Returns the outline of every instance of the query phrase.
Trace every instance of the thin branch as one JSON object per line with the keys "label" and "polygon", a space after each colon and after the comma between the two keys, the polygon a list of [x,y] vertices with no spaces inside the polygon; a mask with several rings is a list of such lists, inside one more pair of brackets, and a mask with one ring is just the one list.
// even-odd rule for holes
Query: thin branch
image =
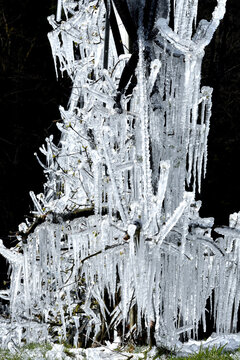
{"label": "thin branch", "polygon": [[117,247],[124,246],[129,243],[127,242],[123,242],[119,244],[109,245],[107,245],[104,249],[100,250],[95,253],[89,255],[84,258],[85,259],[80,260],[81,263],[83,263],[87,260],[100,254],[103,253],[103,252]]}
{"label": "thin branch", "polygon": [[20,231],[15,234],[16,236],[20,236],[22,237],[22,241],[25,242],[26,241],[28,236],[33,233],[37,226],[42,224],[43,223],[48,220],[48,217],[52,216],[51,222],[55,224],[59,224],[63,221],[71,221],[78,218],[85,217],[85,218],[94,215],[94,206],[89,206],[91,207],[87,208],[78,209],[72,212],[68,213],[59,213],[49,212],[36,218],[32,225],[30,226],[26,232]]}

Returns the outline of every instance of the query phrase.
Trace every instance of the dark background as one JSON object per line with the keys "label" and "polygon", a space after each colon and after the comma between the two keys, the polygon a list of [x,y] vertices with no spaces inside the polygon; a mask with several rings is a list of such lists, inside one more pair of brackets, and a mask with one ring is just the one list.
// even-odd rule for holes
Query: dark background
{"label": "dark background", "polygon": [[[56,0],[44,0],[37,2],[30,0],[0,0],[0,130],[0,237],[9,248],[15,244],[14,238],[9,237],[11,231],[17,231],[19,223],[23,221],[25,215],[29,215],[32,206],[28,191],[41,192],[44,179],[43,171],[33,155],[44,142],[45,137],[53,133],[57,141],[58,134],[54,121],[59,118],[58,105],[66,105],[68,99],[70,88],[66,80],[56,80],[51,52],[46,33],[51,30],[46,18],[56,12]],[[214,87],[213,104],[209,142],[208,172],[206,178],[203,182],[202,193],[199,197],[203,202],[201,216],[214,216],[216,224],[228,224],[229,213],[240,211],[239,163],[240,147],[240,47],[239,30],[240,9],[239,0],[228,0],[226,15],[207,50],[203,65],[202,84]],[[216,0],[199,0],[200,5],[199,18],[208,18],[216,3]],[[0,256],[1,279],[5,278],[5,260]]]}
{"label": "dark background", "polygon": [[[1,124],[0,129],[0,237],[6,246],[10,247],[16,244],[13,237],[9,237],[10,232],[18,230],[18,224],[24,221],[24,216],[29,214],[32,207],[29,191],[32,190],[37,193],[42,191],[42,185],[45,179],[42,169],[33,155],[44,142],[46,137],[52,133],[58,134],[53,121],[59,118],[58,106],[62,103],[66,103],[68,91],[61,80],[57,84],[50,47],[46,34],[51,30],[46,17],[56,12],[56,0],[42,0],[38,2],[30,0],[0,0],[0,118]],[[0,256],[0,281],[5,277],[4,273],[6,270],[5,259]]]}

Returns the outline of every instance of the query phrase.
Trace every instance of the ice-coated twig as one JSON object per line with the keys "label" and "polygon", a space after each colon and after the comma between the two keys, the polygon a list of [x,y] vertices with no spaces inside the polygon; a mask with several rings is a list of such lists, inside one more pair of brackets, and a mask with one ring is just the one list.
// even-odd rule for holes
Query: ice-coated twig
{"label": "ice-coated twig", "polygon": [[159,234],[154,238],[156,245],[157,243],[160,247],[166,237],[179,220],[187,206],[189,206],[193,200],[193,194],[191,193],[185,193],[185,198],[179,205],[176,209],[171,217],[167,220],[166,224],[164,224],[160,230]]}
{"label": "ice-coated twig", "polygon": [[23,262],[23,255],[20,253],[12,249],[9,249],[4,246],[2,241],[0,238],[0,251],[1,255],[5,257],[10,263],[21,265]]}
{"label": "ice-coated twig", "polygon": [[99,251],[93,254],[91,254],[80,260],[80,261],[82,264],[86,261],[100,254],[101,254],[106,251],[109,250],[119,247],[122,247],[128,245],[128,243],[126,242],[121,242],[123,243],[114,244],[110,246],[106,246],[103,250],[99,250]]}

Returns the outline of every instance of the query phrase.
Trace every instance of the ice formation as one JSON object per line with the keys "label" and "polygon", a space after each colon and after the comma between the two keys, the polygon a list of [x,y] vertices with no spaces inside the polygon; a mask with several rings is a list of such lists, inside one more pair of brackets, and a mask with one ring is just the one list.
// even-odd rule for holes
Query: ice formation
{"label": "ice formation", "polygon": [[[119,105],[115,106],[119,81],[131,55],[128,48],[119,55],[112,28],[107,24],[106,5],[113,15],[116,10],[111,1],[84,0],[78,1],[58,0],[57,15],[48,18],[54,30],[48,34],[57,75],[66,73],[72,81],[72,90],[67,108],[60,107],[61,119],[57,124],[62,138],[57,146],[51,135],[40,149],[46,160],[37,159],[43,167],[47,179],[42,194],[30,193],[35,209],[35,222],[21,225],[18,234],[19,244],[17,248],[9,250],[0,243],[0,252],[11,264],[11,289],[2,291],[0,295],[10,301],[11,327],[18,330],[18,338],[33,341],[39,338],[57,337],[71,341],[77,346],[83,333],[86,339],[99,340],[99,334],[110,334],[121,327],[124,336],[137,336],[146,328],[149,335],[153,323],[156,342],[170,347],[177,342],[181,333],[196,338],[200,322],[206,329],[206,303],[210,299],[212,316],[215,320],[217,333],[227,334],[236,331],[240,296],[240,274],[239,267],[240,245],[240,213],[231,215],[229,226],[215,229],[219,236],[215,242],[212,237],[213,218],[199,218],[200,201],[195,201],[195,194],[201,190],[201,179],[206,174],[208,132],[211,113],[211,88],[200,86],[201,65],[205,47],[210,41],[225,11],[226,0],[218,0],[210,21],[202,20],[197,24],[198,0],[175,0],[172,10],[169,1],[157,0],[166,13],[157,12],[151,37],[146,38],[143,23],[144,2],[138,3],[138,63],[135,72],[137,84],[129,94],[122,92]],[[135,13],[134,2],[127,1],[130,11]],[[174,18],[173,29],[169,24],[171,10]],[[6,343],[7,336],[2,338],[2,344]],[[106,46],[106,35],[110,39]]]}

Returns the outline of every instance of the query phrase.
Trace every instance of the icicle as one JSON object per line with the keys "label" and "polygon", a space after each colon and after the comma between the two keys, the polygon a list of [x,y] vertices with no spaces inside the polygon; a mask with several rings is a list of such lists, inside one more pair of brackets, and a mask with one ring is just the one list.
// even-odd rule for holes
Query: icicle
{"label": "icicle", "polygon": [[17,317],[17,309],[18,311],[17,304],[19,290],[23,290],[21,288],[21,281],[22,269],[23,265],[18,264],[16,265],[14,264],[13,266],[11,280],[11,285],[10,289],[11,295],[10,308],[12,319],[12,321],[16,319]]}
{"label": "icicle", "polygon": [[75,336],[74,334],[73,346],[77,348],[78,346],[79,329],[79,318],[77,316],[73,316],[74,321],[76,330]]}
{"label": "icicle", "polygon": [[[55,70],[56,74],[56,78],[58,79],[57,63],[57,59],[58,53],[60,48],[59,33],[58,31],[53,31],[49,33],[48,32],[48,37],[52,50],[52,55],[53,57]],[[60,1],[62,0],[58,0]]]}
{"label": "icicle", "polygon": [[207,139],[208,137],[210,124],[211,110],[212,105],[211,98],[212,93],[213,89],[208,87],[205,87],[204,89],[207,93],[206,108],[205,113],[206,111],[205,119],[206,117],[205,124],[206,128],[205,132],[204,145],[204,162],[203,166],[204,170],[204,177],[206,176],[207,160]]}
{"label": "icicle", "polygon": [[28,319],[31,315],[31,298],[29,286],[29,279],[30,281],[29,272],[29,265],[28,252],[26,246],[25,247],[23,251],[24,262],[23,263],[23,273],[24,289],[25,307],[25,315]]}
{"label": "icicle", "polygon": [[162,208],[163,201],[164,199],[167,186],[168,179],[170,167],[170,162],[168,161],[161,161],[160,164],[160,176],[158,185],[157,200],[157,212],[159,215],[160,216]]}
{"label": "icicle", "polygon": [[116,199],[117,206],[121,216],[123,222],[125,226],[127,222],[127,219],[123,205],[122,205],[120,196],[116,180],[115,175],[115,173],[113,169],[113,163],[112,165],[108,154],[104,139],[102,139],[102,145],[104,152],[106,162],[110,176],[112,181],[112,185],[114,190],[114,196]]}
{"label": "icicle", "polygon": [[128,235],[130,236],[129,249],[130,259],[134,259],[133,258],[135,254],[135,245],[134,245],[135,243],[134,236],[136,232],[137,227],[135,226],[137,225],[131,224],[128,227]]}
{"label": "icicle", "polygon": [[151,94],[152,90],[156,80],[158,74],[161,66],[161,62],[157,59],[156,59],[151,62],[151,70],[150,75],[148,79],[147,88],[147,93],[150,94]]}
{"label": "icicle", "polygon": [[101,159],[95,151],[93,154],[93,164],[94,168],[93,171],[95,176],[94,177],[94,204],[95,214],[101,214],[102,204],[102,168]]}
{"label": "icicle", "polygon": [[145,210],[145,216],[148,217],[149,213],[149,209],[150,201],[152,194],[151,174],[150,159],[150,154],[149,149],[150,145],[149,141],[148,120],[148,109],[146,82],[145,75],[144,50],[144,38],[142,30],[139,35],[139,62],[138,66],[139,88],[140,93],[139,98],[140,102],[143,108],[140,111],[140,115],[139,115],[141,123],[141,133],[143,164],[143,184],[144,190]]}
{"label": "icicle", "polygon": [[61,21],[62,4],[62,1],[64,0],[58,0],[57,5],[57,10],[56,21],[59,22]]}
{"label": "icicle", "polygon": [[61,36],[62,40],[62,48],[61,50],[64,56],[65,60],[66,68],[65,68],[68,72],[69,76],[70,75],[73,73],[74,63],[74,56],[73,45],[73,41],[69,36],[67,32],[67,30],[65,30],[66,25],[64,23],[62,26]]}

